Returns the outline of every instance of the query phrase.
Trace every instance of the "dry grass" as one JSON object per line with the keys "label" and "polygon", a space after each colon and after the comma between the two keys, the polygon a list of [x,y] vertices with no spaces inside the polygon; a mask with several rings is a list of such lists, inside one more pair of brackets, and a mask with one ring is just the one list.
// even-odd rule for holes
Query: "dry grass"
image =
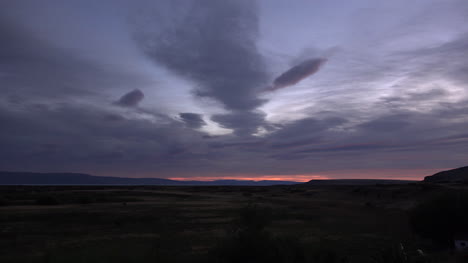
{"label": "dry grass", "polygon": [[[174,262],[174,256],[181,262],[186,258],[194,258],[205,254],[223,238],[238,215],[240,209],[250,202],[270,208],[272,223],[266,230],[277,236],[287,235],[314,245],[325,243],[350,256],[350,262],[372,262],[374,255],[384,248],[402,242],[410,252],[428,244],[413,235],[408,225],[407,210],[417,202],[437,192],[444,191],[444,187],[427,188],[419,185],[388,186],[350,186],[305,188],[300,186],[244,187],[46,187],[1,187],[2,198],[8,205],[0,207],[0,262],[66,262],[100,262]],[[34,202],[39,195],[52,195],[59,202],[55,205],[38,205]],[[90,202],[80,204],[81,197]]]}

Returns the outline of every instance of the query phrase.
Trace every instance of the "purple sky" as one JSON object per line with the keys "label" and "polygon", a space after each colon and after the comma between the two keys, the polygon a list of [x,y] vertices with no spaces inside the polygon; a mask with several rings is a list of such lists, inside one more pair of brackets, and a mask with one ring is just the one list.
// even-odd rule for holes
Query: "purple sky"
{"label": "purple sky", "polygon": [[420,178],[440,170],[468,165],[468,0],[348,0],[293,0],[164,0],[16,0],[0,2],[0,170],[53,172],[62,171],[133,177],[198,178],[282,178],[302,180],[309,178]]}

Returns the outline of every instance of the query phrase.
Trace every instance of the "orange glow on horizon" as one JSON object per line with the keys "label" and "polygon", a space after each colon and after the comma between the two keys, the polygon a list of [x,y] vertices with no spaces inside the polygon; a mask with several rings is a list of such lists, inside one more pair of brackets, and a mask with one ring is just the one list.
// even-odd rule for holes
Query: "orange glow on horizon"
{"label": "orange glow on horizon", "polygon": [[318,175],[263,175],[259,176],[253,175],[248,176],[207,176],[185,177],[175,177],[167,178],[172,180],[187,181],[204,181],[227,180],[243,180],[260,181],[264,180],[281,181],[290,181],[303,182],[307,182],[314,179],[321,180],[330,179],[329,177]]}
{"label": "orange glow on horizon", "polygon": [[426,177],[444,169],[437,168],[435,169],[394,169],[372,170],[352,170],[346,171],[340,170],[323,172],[319,175],[315,174],[302,174],[296,175],[292,174],[288,175],[257,175],[253,174],[247,175],[239,175],[207,176],[183,177],[172,177],[167,179],[185,181],[203,181],[226,180],[245,180],[260,181],[265,180],[286,181],[307,182],[311,180],[343,179],[371,179],[394,180],[406,180],[421,181]]}

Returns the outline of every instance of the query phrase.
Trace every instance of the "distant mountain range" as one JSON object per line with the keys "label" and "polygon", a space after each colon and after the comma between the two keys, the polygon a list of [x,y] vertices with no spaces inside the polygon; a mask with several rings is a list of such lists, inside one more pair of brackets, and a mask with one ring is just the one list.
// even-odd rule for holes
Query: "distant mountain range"
{"label": "distant mountain range", "polygon": [[[416,181],[377,179],[345,179],[323,180],[314,180],[304,183],[289,181],[263,180],[264,181],[242,180],[226,180],[204,181],[183,181],[158,178],[129,178],[115,177],[95,176],[87,174],[75,173],[46,173],[24,172],[0,172],[0,185],[150,185],[183,186],[221,186],[225,185],[248,186],[292,185],[295,184],[300,184],[312,186],[339,185],[347,185],[404,184],[411,183]],[[468,166],[440,172],[433,175],[424,177],[424,182],[438,183],[453,182],[468,182]]]}
{"label": "distant mountain range", "polygon": [[287,181],[265,180],[261,181],[245,180],[226,180],[204,181],[182,181],[158,178],[131,178],[113,177],[95,176],[86,174],[74,173],[45,173],[23,172],[0,172],[0,185],[160,185],[187,186],[232,185],[258,186],[281,185],[286,185],[297,184],[300,182]]}
{"label": "distant mountain range", "polygon": [[462,167],[445,171],[442,171],[430,176],[426,176],[424,179],[424,182],[438,183],[451,182],[468,182],[468,166],[464,166],[466,167]]}

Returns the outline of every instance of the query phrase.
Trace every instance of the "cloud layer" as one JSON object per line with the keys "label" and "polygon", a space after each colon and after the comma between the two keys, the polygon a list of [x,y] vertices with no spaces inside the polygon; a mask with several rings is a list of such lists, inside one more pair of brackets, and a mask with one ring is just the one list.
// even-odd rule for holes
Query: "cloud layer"
{"label": "cloud layer", "polygon": [[[40,3],[26,0],[0,3],[0,124],[0,170],[69,171],[122,176],[255,178],[275,175],[301,178],[318,176],[348,178],[355,177],[417,178],[442,169],[466,165],[468,142],[468,56],[468,31],[463,27],[468,9],[466,1],[392,1],[381,5],[369,0],[359,0],[344,4],[333,1],[296,1],[285,6],[284,1],[217,0],[131,1],[69,1],[45,0]],[[333,57],[327,60],[316,54],[335,46],[339,47]],[[273,92],[260,92],[270,84]]]}

